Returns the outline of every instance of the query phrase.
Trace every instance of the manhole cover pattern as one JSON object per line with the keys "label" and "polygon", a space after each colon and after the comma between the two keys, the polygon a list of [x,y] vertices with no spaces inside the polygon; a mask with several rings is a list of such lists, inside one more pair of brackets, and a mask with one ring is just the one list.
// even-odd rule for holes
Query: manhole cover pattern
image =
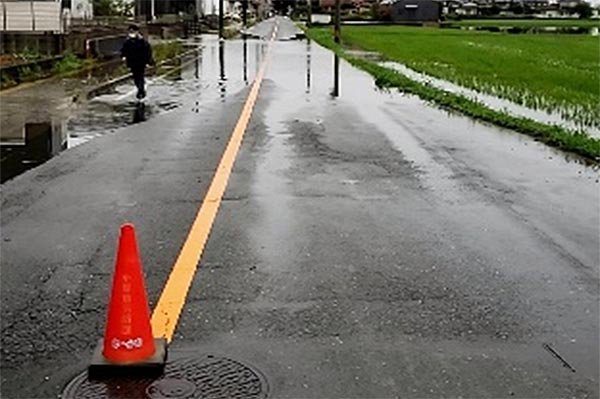
{"label": "manhole cover pattern", "polygon": [[[268,391],[268,385],[261,373],[235,360],[219,357],[207,356],[203,358],[187,358],[167,363],[164,375],[158,379],[134,379],[112,378],[101,381],[87,381],[87,370],[74,378],[66,387],[62,395],[62,399],[90,399],[94,398],[135,399],[139,398],[150,399],[172,398],[183,399],[199,398],[206,399],[235,399],[239,398],[250,399],[263,399],[267,397]],[[172,386],[190,387],[193,383],[194,389],[163,389]]]}

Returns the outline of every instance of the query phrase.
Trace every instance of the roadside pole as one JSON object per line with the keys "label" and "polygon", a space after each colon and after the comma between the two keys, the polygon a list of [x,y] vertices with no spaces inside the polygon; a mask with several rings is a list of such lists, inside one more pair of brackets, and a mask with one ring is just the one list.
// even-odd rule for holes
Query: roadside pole
{"label": "roadside pole", "polygon": [[219,38],[220,40],[224,40],[224,0],[219,0]]}
{"label": "roadside pole", "polygon": [[312,0],[307,0],[307,20],[306,25],[307,27],[311,27],[312,21]]}
{"label": "roadside pole", "polygon": [[335,18],[334,33],[334,37],[335,43],[339,44],[341,40],[340,23],[340,18],[341,0],[335,0]]}
{"label": "roadside pole", "polygon": [[[334,40],[336,44],[340,44],[341,40],[340,23],[341,18],[340,15],[341,4],[341,0],[335,0],[335,10],[334,33]],[[339,58],[337,54],[338,53],[334,53],[334,86],[332,94],[335,98],[339,96]]]}
{"label": "roadside pole", "polygon": [[334,97],[339,97],[340,93],[340,85],[339,64],[339,57],[335,52],[334,54],[334,69],[333,73],[334,77],[334,85],[333,90],[331,94]]}

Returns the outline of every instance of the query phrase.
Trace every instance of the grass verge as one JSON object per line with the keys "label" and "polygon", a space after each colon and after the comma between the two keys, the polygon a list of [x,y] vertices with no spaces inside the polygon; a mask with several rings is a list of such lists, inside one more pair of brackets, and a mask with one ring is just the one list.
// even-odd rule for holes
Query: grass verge
{"label": "grass verge", "polygon": [[72,53],[66,53],[64,57],[58,62],[54,65],[53,69],[54,73],[61,75],[67,74],[71,72],[76,71],[82,68],[85,62]]}
{"label": "grass verge", "polygon": [[414,94],[425,100],[444,108],[458,111],[473,118],[517,131],[528,135],[551,146],[578,154],[588,159],[598,162],[600,158],[600,140],[581,132],[573,131],[558,126],[544,124],[527,118],[517,117],[493,110],[480,103],[456,94],[452,93],[416,82],[397,72],[381,66],[374,62],[348,55],[342,46],[334,43],[332,35],[329,29],[314,28],[306,30],[308,37],[330,49],[353,65],[369,73],[375,78],[375,82],[378,87],[395,87],[404,92]]}
{"label": "grass verge", "polygon": [[[46,79],[67,78],[78,74],[87,71],[113,63],[120,62],[120,59],[114,59],[104,62],[100,62],[96,59],[90,58],[83,59],[68,51],[61,60],[56,62],[51,68],[43,71],[39,66],[34,64],[20,67],[18,72],[19,78],[19,83],[5,73],[0,74],[0,90],[8,89],[18,86],[20,83],[38,81],[42,79]],[[153,54],[156,64],[161,64],[169,60],[175,60],[184,50],[183,45],[178,41],[175,40],[157,43],[153,47]],[[129,72],[124,64],[116,66],[112,73],[115,74],[124,74]],[[23,58],[33,61],[42,57],[30,52],[22,54]]]}

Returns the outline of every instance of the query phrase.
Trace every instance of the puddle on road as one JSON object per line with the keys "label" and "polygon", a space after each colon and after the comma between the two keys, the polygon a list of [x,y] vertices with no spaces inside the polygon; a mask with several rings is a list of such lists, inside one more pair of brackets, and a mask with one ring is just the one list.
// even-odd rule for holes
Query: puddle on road
{"label": "puddle on road", "polygon": [[[196,44],[198,49],[197,56],[192,55],[183,59],[179,68],[161,68],[160,75],[147,78],[148,96],[141,104],[135,98],[135,88],[130,80],[108,89],[90,100],[85,100],[85,90],[124,73],[119,63],[83,76],[42,83],[28,88],[3,95],[1,118],[2,132],[0,144],[1,160],[1,183],[45,162],[62,151],[82,144],[96,137],[111,133],[125,126],[146,121],[161,113],[180,107],[188,101],[193,104],[225,97],[242,89],[253,77],[264,54],[263,43],[255,40],[229,40],[220,47],[215,36],[203,35]],[[257,57],[248,57],[253,50]]]}

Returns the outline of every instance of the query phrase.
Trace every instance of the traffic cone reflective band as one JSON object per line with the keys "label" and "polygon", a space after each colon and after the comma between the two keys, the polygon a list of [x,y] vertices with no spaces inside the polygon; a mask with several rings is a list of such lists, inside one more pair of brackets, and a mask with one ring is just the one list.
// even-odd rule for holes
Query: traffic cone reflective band
{"label": "traffic cone reflective band", "polygon": [[107,320],[104,337],[99,341],[88,370],[88,376],[93,379],[116,376],[128,376],[132,374],[141,374],[144,378],[163,372],[167,354],[167,344],[165,338],[154,338],[150,322],[150,315],[139,253],[135,233],[135,227],[131,224],[125,224],[121,227],[108,310]]}
{"label": "traffic cone reflective band", "polygon": [[105,358],[113,362],[131,362],[140,361],[150,358],[155,352],[154,340],[152,334],[147,297],[143,279],[142,268],[135,233],[135,227],[131,224],[124,224],[121,228],[111,294],[109,305],[107,322],[104,337],[103,354]]}

